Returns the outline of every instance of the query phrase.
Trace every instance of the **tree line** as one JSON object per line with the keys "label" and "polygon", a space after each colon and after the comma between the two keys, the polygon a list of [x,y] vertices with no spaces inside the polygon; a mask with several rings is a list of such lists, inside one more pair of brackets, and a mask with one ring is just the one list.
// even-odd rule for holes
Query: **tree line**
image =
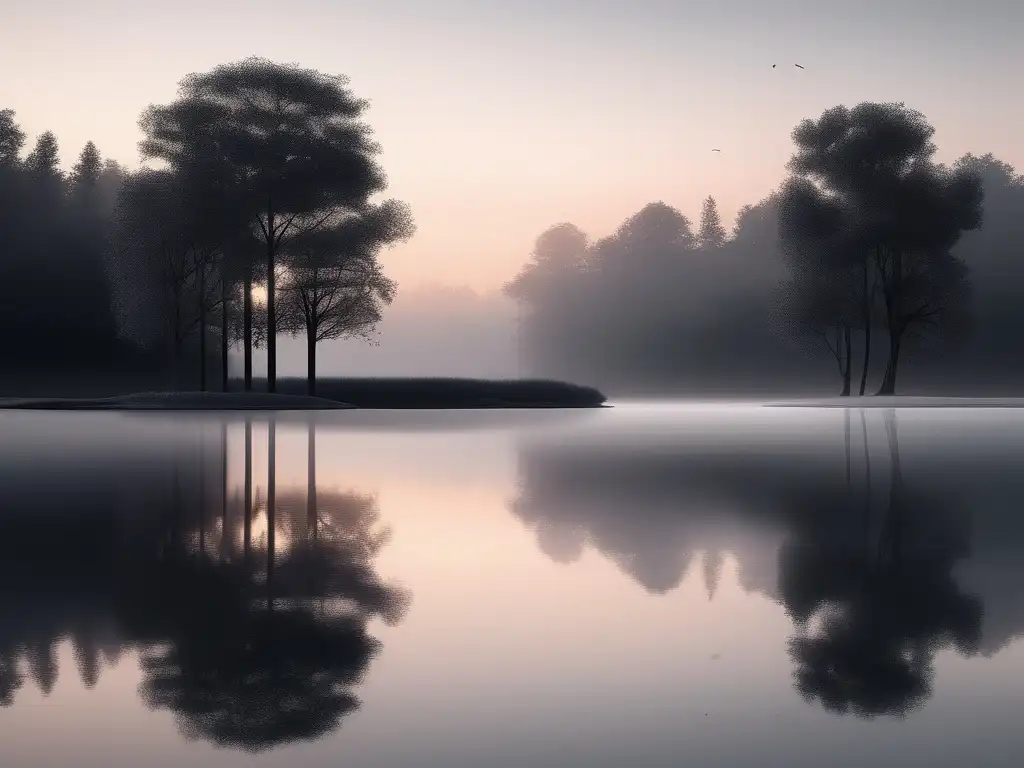
{"label": "tree line", "polygon": [[95,145],[88,143],[70,176],[60,172],[57,139],[49,132],[37,138],[35,148],[22,159],[25,137],[10,109],[0,113],[0,268],[3,297],[0,324],[21,350],[6,359],[7,368],[60,366],[80,357],[83,368],[128,361],[172,374],[176,384],[207,389],[210,365],[220,367],[221,389],[229,389],[228,349],[242,346],[245,390],[253,386],[252,349],[267,347],[267,390],[276,391],[276,336],[286,333],[307,338],[309,392],[315,392],[317,342],[344,336],[370,337],[398,286],[382,272],[378,259],[381,248],[412,237],[415,229],[408,205],[395,200],[375,201],[388,184],[370,128],[363,118],[369,103],[351,93],[346,78],[253,57],[185,77],[173,103],[148,107],[140,117],[142,168],[129,173],[112,161],[103,162]]}
{"label": "tree line", "polygon": [[863,103],[851,108],[838,106],[794,128],[795,151],[788,165],[790,176],[765,200],[740,210],[733,231],[727,235],[713,197],[706,198],[696,232],[689,218],[662,202],[652,203],[623,223],[613,235],[593,242],[572,223],[557,224],[538,237],[532,257],[504,290],[526,309],[520,329],[533,372],[580,377],[613,391],[652,389],[731,394],[822,390],[837,374],[841,394],[894,394],[903,359],[913,357],[912,388],[930,393],[1018,388],[1024,381],[1024,365],[1007,359],[1024,312],[1016,297],[1024,279],[1019,254],[1024,247],[1024,180],[1011,166],[989,155],[965,155],[949,166],[935,161],[934,129],[923,115],[902,104]]}

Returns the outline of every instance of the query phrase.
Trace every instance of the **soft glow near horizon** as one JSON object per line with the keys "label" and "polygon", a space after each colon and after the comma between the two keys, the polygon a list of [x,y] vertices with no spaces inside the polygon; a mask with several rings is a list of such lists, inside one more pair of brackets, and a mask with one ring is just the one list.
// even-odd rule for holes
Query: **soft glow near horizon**
{"label": "soft glow near horizon", "polygon": [[177,83],[187,74],[255,54],[351,77],[353,91],[373,101],[367,118],[378,134],[391,184],[388,194],[411,204],[419,229],[412,241],[385,254],[385,268],[404,287],[441,282],[491,291],[516,272],[544,228],[570,220],[597,239],[649,202],[662,199],[696,220],[702,198],[715,196],[728,226],[740,206],[760,200],[780,182],[791,150],[790,132],[798,122],[843,102],[902,101],[923,112],[935,126],[940,159],[949,161],[967,152],[986,153],[1024,167],[1023,102],[1011,98],[1022,57],[1013,31],[1022,28],[1024,8],[992,0],[955,8],[902,2],[817,5],[809,14],[798,0],[767,4],[742,1],[698,8],[664,0],[570,0],[503,4],[449,0],[365,0],[343,4],[297,0],[286,11],[264,0],[188,1],[162,6],[107,0],[79,4],[42,0],[10,9],[4,19],[9,42],[0,49],[0,64],[17,78],[7,81],[1,107],[13,108],[30,141],[46,128],[57,133],[68,168],[86,140],[94,140],[104,155],[137,167],[138,115],[149,104],[173,100]]}

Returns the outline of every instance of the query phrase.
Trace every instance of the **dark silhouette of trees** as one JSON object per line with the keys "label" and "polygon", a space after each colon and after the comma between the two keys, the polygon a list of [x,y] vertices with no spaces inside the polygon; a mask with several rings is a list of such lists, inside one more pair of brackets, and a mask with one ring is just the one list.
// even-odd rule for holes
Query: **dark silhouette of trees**
{"label": "dark silhouette of trees", "polygon": [[664,203],[653,203],[625,221],[614,234],[591,244],[585,234],[568,224],[557,227],[573,245],[562,260],[532,257],[530,262],[506,288],[506,293],[520,304],[524,356],[530,374],[585,380],[605,390],[644,392],[696,392],[739,393],[752,386],[777,386],[778,377],[806,378],[805,370],[789,373],[792,366],[782,341],[764,327],[770,303],[763,286],[782,277],[785,269],[776,254],[777,230],[773,197],[742,210],[733,236],[714,250],[714,258],[705,258],[687,217]]}
{"label": "dark silhouette of trees", "polygon": [[538,237],[529,261],[514,278],[505,285],[504,291],[507,296],[535,308],[541,306],[546,297],[542,292],[557,288],[568,278],[584,270],[590,255],[590,243],[587,235],[571,223],[561,223],[550,228]]}
{"label": "dark silhouette of trees", "polygon": [[382,317],[382,308],[393,300],[397,285],[384,275],[376,258],[381,246],[409,238],[414,230],[408,207],[396,201],[388,202],[344,219],[337,225],[299,234],[292,240],[285,255],[287,272],[282,287],[283,301],[278,319],[280,328],[295,335],[304,334],[307,341],[307,371],[308,393],[314,396],[316,377],[316,344],[322,341],[344,337],[368,337]]}
{"label": "dark silhouette of trees", "polygon": [[[817,531],[813,537],[806,528],[780,552],[781,589],[785,605],[797,624],[798,632],[790,643],[790,654],[796,664],[795,681],[798,692],[808,701],[818,699],[827,710],[867,717],[905,714],[923,704],[931,694],[932,662],[937,649],[950,644],[965,657],[978,653],[982,612],[981,600],[962,593],[952,574],[957,561],[967,555],[967,537],[960,518],[935,496],[908,488],[903,478],[895,411],[883,413],[889,453],[889,494],[880,520],[872,520],[870,464],[866,464],[864,537],[847,530]],[[820,528],[821,515],[808,518],[807,527]],[[811,618],[819,619],[820,630],[810,630]]]}
{"label": "dark silhouette of trees", "polygon": [[[863,256],[863,245],[850,213],[837,199],[824,196],[815,185],[802,177],[786,182],[779,197],[780,244],[790,272],[777,291],[774,321],[782,332],[797,340],[814,339],[818,348],[822,339],[837,363],[842,381],[841,395],[850,395],[852,370],[852,332],[859,326],[865,333],[865,351],[870,348],[872,294],[868,286],[868,265]],[[866,357],[861,386],[862,395],[867,361]]]}
{"label": "dark silhouette of trees", "polygon": [[[373,563],[388,539],[375,497],[316,486],[314,433],[310,424],[310,469],[306,489],[266,489],[265,505],[251,499],[251,439],[246,441],[246,505],[236,504],[227,485],[228,424],[222,424],[216,435],[201,435],[199,450],[189,450],[195,439],[162,448],[124,446],[111,455],[100,454],[83,463],[50,457],[0,484],[0,534],[12,549],[0,564],[0,707],[16,705],[19,688],[29,679],[45,696],[59,677],[57,642],[70,638],[81,685],[91,687],[123,647],[137,653],[144,674],[139,696],[150,706],[171,709],[185,735],[250,752],[298,740],[316,738],[338,727],[342,717],[360,707],[356,688],[381,646],[368,626],[375,616],[392,625],[403,619],[411,597],[406,590],[381,581]],[[252,536],[258,522],[266,522],[269,536]]]}
{"label": "dark silhouette of trees", "polygon": [[[935,654],[949,648],[968,658],[981,654],[982,600],[963,587],[964,575],[994,553],[978,550],[971,536],[985,505],[969,477],[989,460],[983,457],[942,489],[932,486],[935,454],[920,445],[904,463],[894,411],[882,412],[886,442],[865,440],[862,467],[834,450],[839,424],[821,440],[805,432],[787,447],[774,435],[753,446],[747,434],[730,438],[721,434],[730,417],[699,427],[682,438],[668,432],[635,440],[617,432],[616,440],[602,440],[600,431],[586,437],[532,438],[521,446],[519,491],[510,511],[536,535],[537,545],[554,561],[571,564],[590,546],[651,594],[665,594],[677,588],[695,560],[702,555],[706,588],[713,593],[723,549],[736,557],[741,588],[766,594],[781,604],[795,625],[790,647],[796,693],[834,712],[862,716],[905,715],[930,697]],[[1014,491],[1010,491],[997,531],[1014,518]],[[1004,484],[1014,473],[1011,460],[994,472]],[[1020,637],[1022,622],[1016,618],[1013,632]],[[906,469],[916,464],[915,477]]]}
{"label": "dark silhouette of trees", "polygon": [[[1009,328],[1017,326],[1014,286],[1024,278],[1012,255],[1024,247],[1024,232],[1018,224],[1022,185],[1016,171],[993,157],[967,156],[947,167],[934,162],[933,129],[922,116],[902,104],[870,104],[835,108],[796,127],[790,179],[758,204],[742,206],[728,237],[713,236],[715,259],[702,258],[709,224],[694,236],[686,217],[661,201],[645,207],[607,237],[592,240],[582,231],[575,237],[578,269],[546,269],[532,257],[505,290],[520,306],[521,358],[531,375],[581,379],[617,394],[743,395],[780,396],[822,392],[838,368],[844,394],[865,394],[877,365],[877,393],[893,394],[898,384],[919,394],[1015,394],[1024,381],[1024,362],[1004,362]],[[836,368],[815,365],[806,350],[829,355]],[[715,219],[706,199],[702,218]]]}
{"label": "dark silhouette of trees", "polygon": [[143,346],[163,348],[170,352],[178,366],[186,339],[204,319],[199,307],[208,298],[199,294],[202,281],[200,274],[207,266],[205,248],[197,246],[188,191],[170,171],[143,170],[129,176],[122,189],[114,223],[113,245],[119,309],[124,332]]}
{"label": "dark silhouette of trees", "polygon": [[2,110],[0,122],[0,328],[5,347],[2,371],[5,379],[81,372],[106,366],[127,352],[119,343],[111,305],[111,293],[104,262],[105,236],[104,215],[109,178],[103,178],[103,167],[97,147],[88,143],[70,176],[61,172],[59,144],[52,131],[40,134],[24,160],[19,156],[26,140],[11,110]]}
{"label": "dark silhouette of trees", "polygon": [[222,65],[207,73],[190,75],[181,84],[178,100],[167,106],[149,108],[139,123],[148,137],[140,144],[144,157],[166,160],[178,173],[194,176],[198,158],[212,157],[215,168],[223,168],[231,205],[244,216],[264,248],[267,288],[267,313],[268,391],[275,392],[276,372],[277,299],[276,266],[291,237],[338,221],[346,213],[363,211],[369,196],[386,188],[386,178],[374,159],[380,148],[370,139],[370,128],[359,120],[368,105],[347,90],[347,79],[251,57],[238,63]]}
{"label": "dark silhouette of trees", "polygon": [[711,249],[723,247],[727,239],[727,233],[721,219],[714,197],[710,196],[703,201],[699,226],[696,238],[699,247],[703,249]]}
{"label": "dark silhouette of trees", "polygon": [[[801,242],[804,261],[821,261],[809,269],[817,276],[828,274],[830,284],[842,286],[853,279],[852,263],[860,262],[861,326],[865,338],[861,394],[865,385],[870,354],[870,331],[874,321],[875,287],[882,304],[881,315],[889,337],[889,355],[878,394],[894,394],[901,348],[908,335],[926,328],[954,327],[968,296],[965,268],[950,252],[964,231],[980,227],[982,198],[981,178],[964,168],[947,169],[932,162],[935,147],[931,140],[934,130],[921,115],[900,104],[861,104],[851,109],[841,106],[826,111],[818,121],[804,120],[792,133],[798,149],[788,167],[805,184],[788,184],[782,197],[781,237],[785,243]],[[848,300],[836,303],[837,321],[845,339],[851,331]],[[790,283],[792,300],[802,303],[801,289],[815,291],[821,283],[817,280]],[[853,286],[839,289],[844,299],[854,292]],[[808,254],[808,240],[817,242],[816,253]]]}

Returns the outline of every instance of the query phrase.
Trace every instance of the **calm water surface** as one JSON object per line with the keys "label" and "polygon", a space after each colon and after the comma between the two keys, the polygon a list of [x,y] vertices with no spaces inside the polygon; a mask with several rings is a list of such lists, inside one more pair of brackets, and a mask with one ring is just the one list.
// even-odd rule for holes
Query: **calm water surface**
{"label": "calm water surface", "polygon": [[244,417],[0,412],[0,766],[348,766],[373,767],[647,766],[1018,766],[1024,746],[1024,410],[813,410],[669,405],[626,406],[594,412],[341,413]]}

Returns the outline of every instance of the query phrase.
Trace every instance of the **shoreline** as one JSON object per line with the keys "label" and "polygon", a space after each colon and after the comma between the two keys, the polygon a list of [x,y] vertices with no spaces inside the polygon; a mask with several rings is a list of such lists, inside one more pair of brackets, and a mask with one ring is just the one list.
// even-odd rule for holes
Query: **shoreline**
{"label": "shoreline", "polygon": [[927,396],[896,395],[892,396],[858,396],[823,398],[811,398],[803,400],[784,400],[763,403],[761,407],[778,408],[947,408],[970,408],[1013,409],[1024,408],[1024,397],[935,397]]}

